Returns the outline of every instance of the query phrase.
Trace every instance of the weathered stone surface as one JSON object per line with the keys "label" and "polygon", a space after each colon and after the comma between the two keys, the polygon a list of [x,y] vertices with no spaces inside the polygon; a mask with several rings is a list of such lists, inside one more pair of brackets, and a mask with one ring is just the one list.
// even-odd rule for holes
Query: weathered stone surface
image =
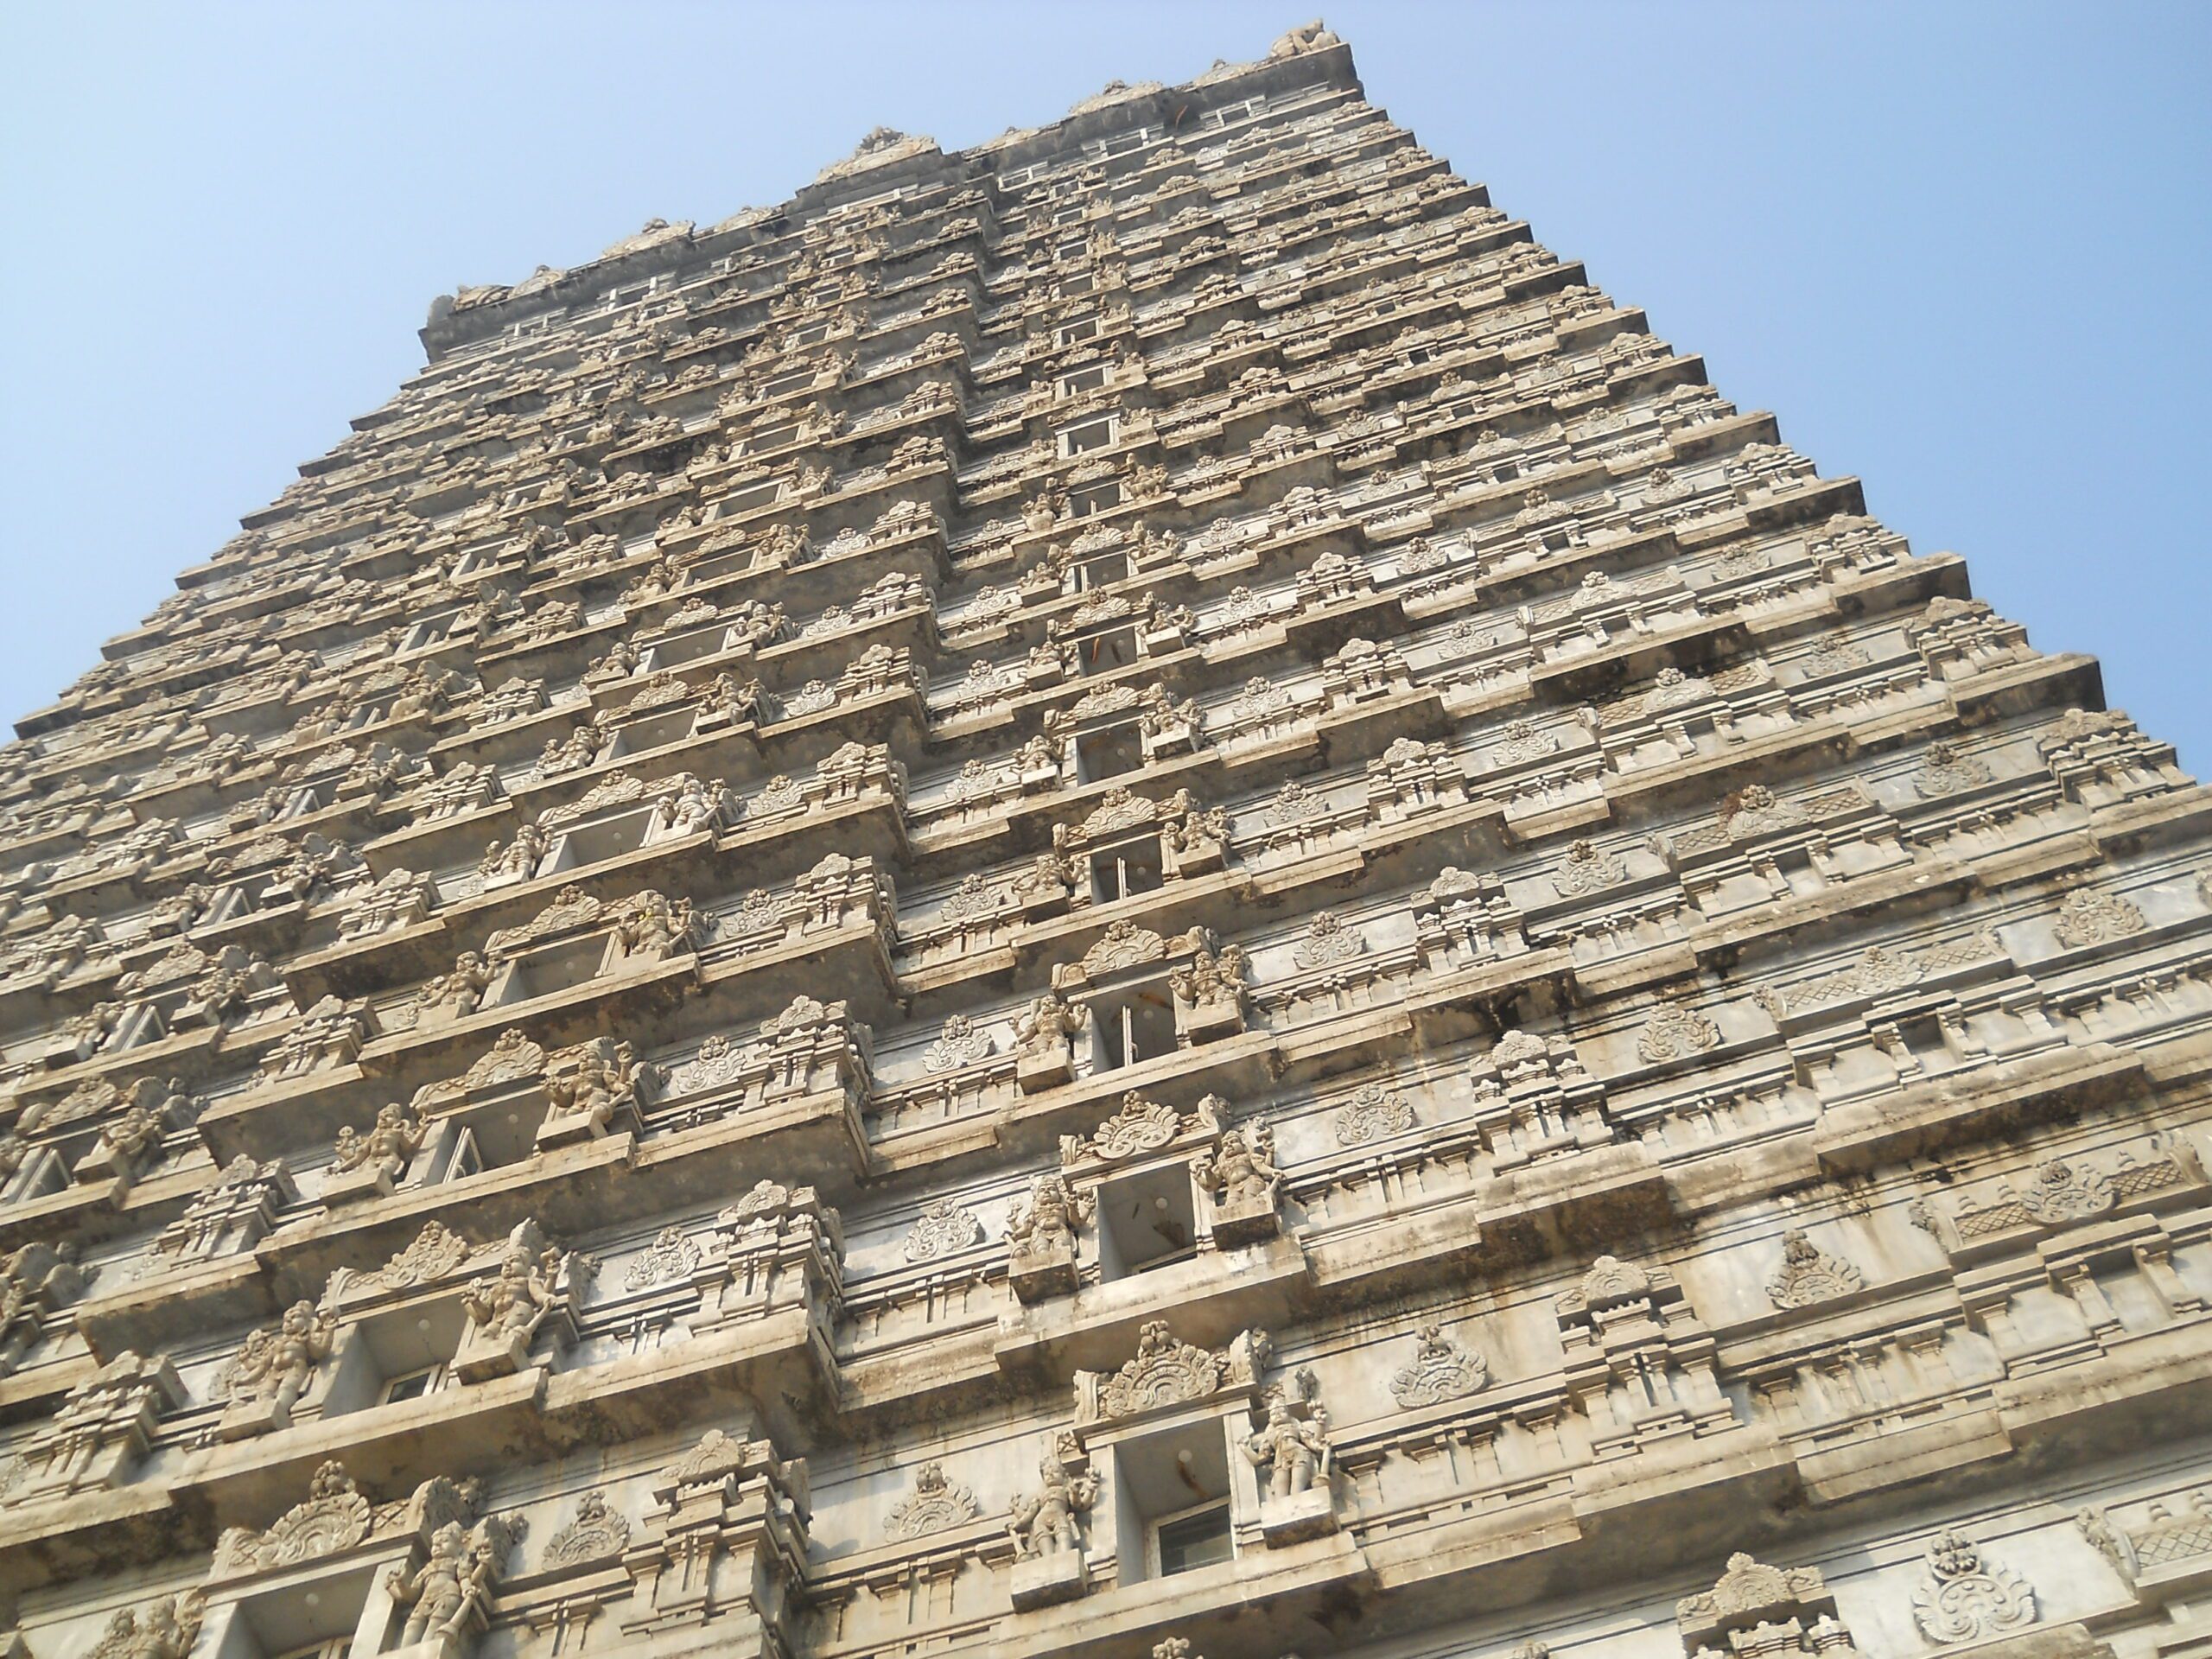
{"label": "weathered stone surface", "polygon": [[2212,1187],[2203,1171],[2212,1074],[2212,803],[2071,655],[2047,655],[1783,439],[1365,101],[1344,45],[1318,22],[1178,88],[1113,84],[1060,121],[959,153],[882,129],[777,209],[645,228],[585,264],[442,298],[423,334],[429,362],[0,753],[0,1647],[38,1659],[901,1654],[1254,1659],[1322,1655],[2196,1654],[2212,1645]]}

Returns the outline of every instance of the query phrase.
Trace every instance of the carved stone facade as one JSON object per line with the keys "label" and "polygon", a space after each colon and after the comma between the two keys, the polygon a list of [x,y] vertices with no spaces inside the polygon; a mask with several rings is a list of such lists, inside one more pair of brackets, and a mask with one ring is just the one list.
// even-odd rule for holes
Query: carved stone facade
{"label": "carved stone facade", "polygon": [[961,152],[880,130],[775,209],[645,228],[588,264],[438,301],[423,369],[0,752],[0,1626],[30,1659],[570,1659],[571,1655],[1261,1659],[2212,1652],[2212,799],[2100,694],[2092,662],[2037,652],[1943,554],[1919,555],[1605,293],[1363,99],[1346,46],[1318,23],[1179,87],[1112,84],[1061,121]]}

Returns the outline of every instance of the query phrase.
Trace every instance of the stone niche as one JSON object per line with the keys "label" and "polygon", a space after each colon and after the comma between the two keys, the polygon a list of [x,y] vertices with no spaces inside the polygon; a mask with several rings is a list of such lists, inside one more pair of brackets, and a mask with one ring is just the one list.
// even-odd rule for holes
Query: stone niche
{"label": "stone niche", "polygon": [[1677,1626],[1685,1652],[1695,1659],[1785,1659],[1785,1656],[1856,1653],[1851,1633],[1836,1617],[1836,1605],[1817,1569],[1780,1568],[1762,1565],[1747,1554],[1737,1553],[1712,1590],[1682,1599],[1677,1605]]}
{"label": "stone niche", "polygon": [[232,1526],[221,1534],[204,1587],[192,1593],[184,1617],[200,1624],[197,1652],[226,1659],[269,1659],[315,1648],[363,1654],[398,1653],[413,1659],[464,1659],[487,1626],[499,1583],[520,1529],[499,1516],[477,1516],[477,1484],[434,1478],[398,1503],[373,1503],[341,1465],[333,1461],[316,1470],[305,1497],[264,1529]]}
{"label": "stone niche", "polygon": [[[1132,1091],[1089,1134],[1063,1135],[1058,1173],[1037,1179],[1028,1205],[1010,1222],[1014,1293],[1026,1301],[1073,1290],[1089,1266],[1103,1283],[1124,1279],[1218,1251],[1262,1242],[1281,1232],[1281,1178],[1273,1162],[1273,1140],[1265,1123],[1255,1119],[1231,1127],[1222,1122],[1227,1103],[1210,1095],[1187,1112]],[[1093,1234],[1086,1263],[1078,1235],[1083,1229]]]}
{"label": "stone niche", "polygon": [[1233,1559],[1249,1549],[1286,1547],[1337,1531],[1332,1451],[1312,1373],[1301,1372],[1286,1386],[1264,1381],[1272,1346],[1264,1331],[1248,1331],[1218,1351],[1179,1341],[1163,1320],[1143,1325],[1134,1357],[1114,1372],[1077,1372],[1074,1442],[1107,1497],[1093,1529],[1117,1561],[1117,1582],[1123,1586]]}
{"label": "stone niche", "polygon": [[335,1274],[324,1298],[343,1323],[332,1352],[322,1413],[326,1416],[422,1400],[450,1387],[507,1376],[558,1356],[575,1341],[579,1308],[591,1271],[589,1258],[550,1243],[534,1221],[520,1222],[505,1239],[475,1246],[434,1220],[378,1272]]}

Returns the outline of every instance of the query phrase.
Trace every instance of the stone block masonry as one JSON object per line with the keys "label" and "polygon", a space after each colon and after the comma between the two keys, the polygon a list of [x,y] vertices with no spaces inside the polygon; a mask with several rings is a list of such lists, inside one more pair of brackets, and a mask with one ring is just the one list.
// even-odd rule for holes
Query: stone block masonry
{"label": "stone block masonry", "polygon": [[1346,46],[1318,24],[1179,88],[1114,84],[1058,122],[960,153],[883,130],[778,207],[645,229],[588,264],[439,299],[422,369],[0,753],[0,1649],[19,1659],[1788,1659],[1790,1655],[2201,1656],[2212,1649],[2212,1183],[2207,1183],[2212,800],[2101,693],[2093,661],[2042,651],[1780,435],[1365,99]]}

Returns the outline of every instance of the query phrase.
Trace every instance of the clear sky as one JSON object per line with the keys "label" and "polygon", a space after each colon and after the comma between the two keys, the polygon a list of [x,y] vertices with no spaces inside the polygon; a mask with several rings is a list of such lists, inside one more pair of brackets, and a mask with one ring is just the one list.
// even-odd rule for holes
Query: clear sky
{"label": "clear sky", "polygon": [[[0,337],[6,342],[0,405],[0,721],[42,704],[292,477],[421,362],[416,330],[435,294],[582,261],[652,216],[705,221],[780,200],[879,123],[932,135],[948,149],[1054,118],[1110,79],[1184,80],[1217,58],[1251,59],[1318,0],[905,4],[467,3],[22,3],[2,12]],[[2198,4],[1332,4],[1370,98],[1654,326],[1742,407],[1768,407],[1825,475],[1861,474],[1871,509],[1921,549],[1966,554],[1976,588],[2044,648],[2101,655],[2107,696],[2200,769],[2212,765],[2203,518],[2212,242],[2212,7]]]}

